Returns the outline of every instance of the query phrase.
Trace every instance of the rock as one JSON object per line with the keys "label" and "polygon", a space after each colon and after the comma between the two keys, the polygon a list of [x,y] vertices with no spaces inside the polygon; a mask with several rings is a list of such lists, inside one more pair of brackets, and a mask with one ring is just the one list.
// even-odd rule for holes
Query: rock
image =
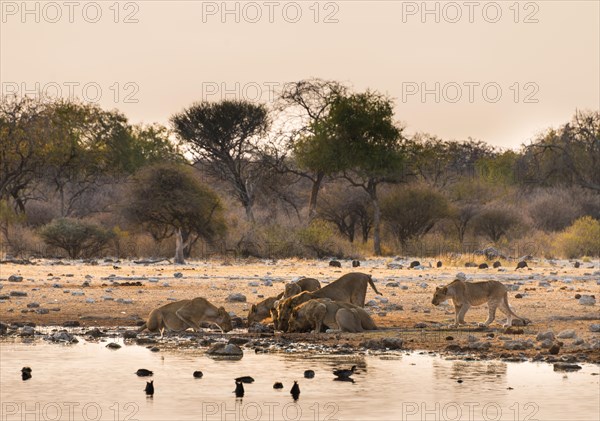
{"label": "rock", "polygon": [[501,262],[499,261],[497,261],[493,263],[493,268],[497,268],[501,267]]}
{"label": "rock", "polygon": [[577,300],[579,300],[582,296],[581,294],[577,294],[573,297]]}
{"label": "rock", "polygon": [[457,280],[465,282],[467,281],[467,277],[466,276],[463,272],[456,273],[455,280]]}
{"label": "rock", "polygon": [[560,345],[559,345],[555,343],[549,348],[548,353],[552,355],[557,355],[560,351]]}
{"label": "rock", "polygon": [[232,293],[234,294],[230,294],[226,299],[227,302],[246,302],[246,296],[240,293]]}
{"label": "rock", "polygon": [[566,363],[555,363],[553,367],[554,367],[554,371],[564,371],[568,372],[577,371],[581,369],[582,367],[576,364]]}
{"label": "rock", "polygon": [[414,328],[420,329],[427,328],[427,324],[422,322],[418,323],[417,322],[414,326]]}
{"label": "rock", "polygon": [[246,323],[241,318],[230,313],[231,317],[232,327],[235,329],[242,328],[246,327]]}
{"label": "rock", "polygon": [[385,304],[389,302],[389,299],[385,297],[379,296],[379,295],[374,298],[380,302],[380,303]]}
{"label": "rock", "polygon": [[366,304],[365,302],[365,307],[374,307],[378,305],[377,301],[373,300],[369,300]]}
{"label": "rock", "polygon": [[112,342],[108,344],[107,343],[106,348],[117,350],[116,349],[121,349],[121,345],[120,345],[116,343]]}
{"label": "rock", "polygon": [[206,353],[211,356],[222,357],[237,357],[241,358],[243,356],[243,352],[241,348],[237,345],[229,343],[228,344],[222,343],[217,343],[210,348]]}
{"label": "rock", "polygon": [[600,324],[591,324],[589,328],[590,331],[593,332],[600,332]]}
{"label": "rock", "polygon": [[468,348],[474,350],[487,350],[491,348],[491,343],[478,341],[479,342],[473,342],[468,344]]}
{"label": "rock", "polygon": [[576,334],[575,330],[571,329],[567,329],[558,333],[557,338],[562,339],[570,339],[575,338]]}
{"label": "rock", "polygon": [[387,266],[388,269],[403,269],[403,265],[398,263],[388,263]]}
{"label": "rock", "polygon": [[438,261],[436,265],[437,268],[441,268],[443,264],[442,261]]}
{"label": "rock", "polygon": [[91,337],[97,338],[106,336],[105,333],[104,333],[97,328],[94,328],[87,332],[86,331],[86,335],[93,336]]}
{"label": "rock", "polygon": [[137,338],[137,332],[133,330],[127,330],[122,333],[122,337],[125,339],[132,339]]}
{"label": "rock", "polygon": [[522,261],[518,262],[516,269],[521,269],[526,268],[528,267],[527,263],[523,260],[520,260]]}
{"label": "rock", "polygon": [[360,267],[360,261],[356,260],[353,260],[352,263],[352,267]]}
{"label": "rock", "polygon": [[238,345],[243,345],[249,342],[250,340],[249,338],[237,337],[233,337],[229,339],[228,343]]}
{"label": "rock", "polygon": [[580,305],[591,306],[595,305],[596,301],[594,297],[589,295],[584,295],[579,299],[579,303]]}
{"label": "rock", "polygon": [[386,287],[390,287],[395,288],[399,287],[399,283],[397,282],[390,282],[386,284]]}
{"label": "rock", "polygon": [[381,339],[371,339],[363,342],[358,345],[367,349],[374,349],[379,350],[386,349],[395,350],[402,349],[403,345],[403,340],[399,338],[385,338]]}
{"label": "rock", "polygon": [[404,285],[403,285],[399,288],[402,290],[408,290],[409,288],[408,286]]}
{"label": "rock", "polygon": [[488,269],[489,267],[487,263],[483,263],[479,265],[478,268],[481,269]]}
{"label": "rock", "polygon": [[73,335],[69,333],[65,330],[62,330],[46,336],[43,338],[48,341],[57,343],[61,342],[68,343],[78,343],[78,340]]}
{"label": "rock", "polygon": [[575,267],[573,268],[578,268],[580,267],[580,263],[577,261],[576,261],[573,266]]}
{"label": "rock", "polygon": [[312,370],[305,370],[304,373],[304,377],[308,379],[311,379],[315,377],[315,372]]}
{"label": "rock", "polygon": [[545,340],[541,341],[540,346],[542,348],[550,348],[554,344],[553,340],[549,339],[543,339]]}
{"label": "rock", "polygon": [[470,268],[475,268],[479,266],[476,263],[472,262],[467,262],[466,264],[465,262],[465,267]]}
{"label": "rock", "polygon": [[521,299],[525,296],[524,295],[519,293],[515,295],[515,299]]}
{"label": "rock", "polygon": [[512,341],[508,341],[504,343],[504,349],[511,350],[524,350],[528,349],[533,348],[534,344],[531,340],[524,341],[526,340],[514,340]]}
{"label": "rock", "polygon": [[24,337],[34,336],[35,332],[34,328],[30,326],[25,326],[21,328],[19,332],[19,336]]}
{"label": "rock", "polygon": [[12,297],[26,297],[28,294],[26,292],[20,291],[12,291],[8,294]]}
{"label": "rock", "polygon": [[273,286],[273,281],[270,279],[266,279],[263,281],[263,285],[269,287]]}
{"label": "rock", "polygon": [[418,261],[412,261],[409,266],[411,269],[416,267],[420,266],[420,262]]}
{"label": "rock", "polygon": [[51,310],[44,308],[39,308],[35,310],[36,313],[41,315],[45,314],[49,314],[49,311]]}
{"label": "rock", "polygon": [[14,275],[10,275],[8,279],[9,282],[21,282],[23,281],[23,277],[22,276]]}
{"label": "rock", "polygon": [[547,340],[551,340],[552,342],[555,338],[553,331],[545,331],[547,332],[542,332],[537,334],[536,339],[538,341]]}
{"label": "rock", "polygon": [[428,286],[428,284],[424,282],[423,282],[419,284],[420,287],[424,289],[426,289]]}
{"label": "rock", "polygon": [[27,304],[27,308],[39,308],[40,306],[40,304],[36,302],[32,302]]}
{"label": "rock", "polygon": [[78,327],[80,326],[80,322],[78,321],[65,321],[62,326],[65,327]]}
{"label": "rock", "polygon": [[88,298],[84,301],[89,304],[94,303],[95,303],[95,300],[92,298]]}
{"label": "rock", "polygon": [[183,273],[179,272],[177,272],[173,274],[174,278],[181,278],[183,277]]}
{"label": "rock", "polygon": [[161,350],[157,347],[151,347],[150,350],[152,352],[158,352]]}
{"label": "rock", "polygon": [[334,267],[341,268],[341,263],[339,261],[335,260],[331,260],[329,263],[330,268],[331,267]]}
{"label": "rock", "polygon": [[82,291],[74,291],[70,293],[72,294],[70,295],[75,296],[83,296],[86,294]]}
{"label": "rock", "polygon": [[503,333],[506,334],[514,334],[512,335],[523,334],[524,332],[524,330],[513,326],[510,326],[506,328]]}
{"label": "rock", "polygon": [[258,287],[259,285],[259,283],[255,281],[252,281],[248,283],[248,286],[253,287]]}

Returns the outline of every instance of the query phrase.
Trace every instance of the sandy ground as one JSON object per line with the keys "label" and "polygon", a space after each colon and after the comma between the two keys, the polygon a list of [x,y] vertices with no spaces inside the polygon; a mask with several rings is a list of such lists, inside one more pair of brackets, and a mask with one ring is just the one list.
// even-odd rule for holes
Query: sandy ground
{"label": "sandy ground", "polygon": [[[59,326],[68,321],[78,321],[83,326],[115,327],[120,326],[134,326],[154,308],[174,300],[202,296],[243,318],[247,315],[249,305],[283,290],[284,283],[304,276],[330,282],[349,272],[358,271],[371,274],[384,298],[380,297],[369,287],[366,301],[374,300],[377,305],[366,307],[382,330],[361,334],[334,334],[276,335],[284,338],[307,342],[347,343],[354,346],[365,340],[386,337],[402,338],[406,349],[461,352],[475,355],[479,358],[506,358],[523,356],[540,359],[549,353],[535,338],[538,333],[551,330],[556,334],[567,329],[574,329],[576,338],[556,339],[562,343],[559,357],[600,363],[600,348],[592,345],[600,341],[600,333],[592,332],[591,325],[600,323],[600,262],[583,263],[577,270],[570,262],[563,261],[553,265],[547,262],[530,262],[530,269],[516,270],[513,262],[500,270],[457,267],[435,268],[435,261],[421,260],[425,268],[420,270],[389,268],[388,263],[406,263],[411,260],[396,262],[391,259],[373,259],[361,262],[361,267],[352,269],[350,261],[342,261],[342,269],[329,267],[327,261],[287,260],[271,261],[265,260],[205,261],[176,266],[166,263],[139,265],[129,261],[88,263],[72,261],[35,260],[33,266],[8,263],[0,265],[0,322],[7,324],[32,322],[39,326]],[[453,280],[457,272],[464,272],[470,280],[494,279],[509,284],[520,284],[518,290],[509,292],[509,302],[517,314],[531,320],[532,324],[524,327],[522,333],[506,332],[498,322],[504,322],[504,316],[498,311],[497,320],[488,330],[479,330],[473,325],[457,330],[446,327],[454,318],[453,306],[434,307],[431,302],[434,289]],[[466,322],[482,322],[488,317],[486,305],[469,310]],[[535,346],[525,350],[506,350],[505,342],[513,340],[521,341],[531,339]],[[596,296],[599,302],[591,306],[580,305],[575,294]],[[230,303],[225,300],[233,292],[245,294],[247,303]],[[490,349],[476,350],[468,344],[483,341],[491,343]],[[123,286],[116,283],[141,281],[142,286]],[[11,275],[23,276],[22,282],[8,282]],[[13,290],[28,293],[25,297],[9,296]],[[245,331],[237,330],[229,335],[243,335]],[[41,314],[40,309],[48,309],[49,313]]]}

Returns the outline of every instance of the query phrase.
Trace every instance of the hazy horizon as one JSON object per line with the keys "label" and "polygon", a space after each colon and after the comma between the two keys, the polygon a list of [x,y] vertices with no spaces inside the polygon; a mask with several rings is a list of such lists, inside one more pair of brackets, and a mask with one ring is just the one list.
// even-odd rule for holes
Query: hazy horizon
{"label": "hazy horizon", "polygon": [[271,102],[270,88],[278,89],[285,83],[313,77],[336,80],[350,84],[359,92],[368,88],[384,92],[396,99],[396,119],[405,124],[407,133],[427,132],[445,139],[465,140],[470,137],[501,147],[514,148],[532,139],[539,131],[568,122],[577,109],[600,109],[600,2],[591,1],[490,2],[428,2],[425,14],[422,2],[352,1],[322,2],[232,2],[153,1],[95,2],[22,2],[2,1],[0,27],[0,80],[3,93],[23,94],[40,89],[51,95],[75,96],[95,102],[104,108],[118,108],[134,123],[168,123],[169,117],[196,101],[236,98]]}

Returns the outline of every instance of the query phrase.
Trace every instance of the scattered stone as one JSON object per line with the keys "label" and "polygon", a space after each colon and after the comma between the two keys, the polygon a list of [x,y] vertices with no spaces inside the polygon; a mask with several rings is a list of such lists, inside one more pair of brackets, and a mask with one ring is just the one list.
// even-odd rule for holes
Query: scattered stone
{"label": "scattered stone", "polygon": [[107,343],[106,348],[117,350],[116,349],[121,349],[121,345],[120,345],[116,343],[112,342],[108,344]]}
{"label": "scattered stone", "polygon": [[545,340],[549,340],[553,341],[555,338],[553,331],[545,331],[547,332],[540,333],[536,336],[536,340],[539,341]]}
{"label": "scattered stone", "polygon": [[228,343],[229,343],[237,345],[243,345],[249,342],[250,340],[249,338],[237,337],[233,337],[229,339]]}
{"label": "scattered stone", "polygon": [[304,373],[304,377],[308,379],[311,379],[315,377],[315,372],[312,370],[305,370]]}
{"label": "scattered stone", "polygon": [[193,377],[196,378],[202,378],[203,376],[203,372],[198,370],[193,372]]}
{"label": "scattered stone", "polygon": [[39,308],[40,306],[40,304],[36,302],[32,302],[27,304],[27,308]]}
{"label": "scattered stone", "polygon": [[438,261],[436,265],[437,268],[441,268],[443,264],[442,265],[442,261]]}
{"label": "scattered stone", "polygon": [[26,292],[20,291],[12,291],[8,294],[12,297],[26,297],[28,294]]}
{"label": "scattered stone", "polygon": [[83,296],[86,294],[82,291],[74,291],[70,293],[72,294],[70,295],[75,296]]}
{"label": "scattered stone", "polygon": [[567,329],[558,333],[557,338],[562,339],[570,339],[575,338],[576,334],[575,330],[571,329]]}
{"label": "scattered stone", "polygon": [[183,277],[183,273],[179,272],[175,272],[177,273],[174,273],[174,277],[177,278],[181,278]]}
{"label": "scattered stone", "polygon": [[542,348],[550,348],[554,344],[553,340],[549,339],[543,339],[545,340],[541,341],[540,346]]}
{"label": "scattered stone", "polygon": [[132,339],[137,338],[137,332],[133,330],[127,330],[122,333],[122,337],[125,339]]}
{"label": "scattered stone", "polygon": [[467,277],[466,276],[463,272],[456,273],[455,280],[459,280],[465,282],[467,281]]}
{"label": "scattered stone", "polygon": [[428,286],[428,284],[424,282],[423,282],[419,284],[420,287],[424,289],[426,289]]}
{"label": "scattered stone", "polygon": [[273,332],[273,328],[261,323],[256,322],[249,326],[248,329],[248,333],[271,333]]}
{"label": "scattered stone", "polygon": [[577,371],[581,369],[582,367],[576,364],[566,363],[560,363],[560,362],[554,364],[554,371],[563,371],[568,372]]}
{"label": "scattered stone", "polygon": [[273,389],[283,389],[284,386],[283,385],[281,382],[275,382],[273,386]]}
{"label": "scattered stone", "polygon": [[574,266],[574,268],[578,269],[580,267],[580,263],[577,261],[576,261],[573,266]]}
{"label": "scattered stone", "polygon": [[560,345],[559,345],[555,343],[549,348],[548,353],[552,355],[557,355],[560,351]]}
{"label": "scattered stone", "polygon": [[19,336],[24,337],[34,336],[35,332],[34,328],[30,326],[25,326],[21,328],[19,332]]}
{"label": "scattered stone", "polygon": [[600,332],[600,324],[591,324],[589,330],[592,332]]}
{"label": "scattered stone", "polygon": [[160,351],[160,348],[156,347],[151,347],[150,350],[151,352],[155,352],[155,353]]}
{"label": "scattered stone", "polygon": [[374,307],[378,305],[377,301],[373,300],[369,300],[366,304],[365,302],[365,307]]}
{"label": "scattered stone", "polygon": [[385,349],[395,350],[402,349],[403,345],[403,340],[399,338],[384,338],[380,339],[371,339],[363,342],[358,346],[368,349],[382,350]]}
{"label": "scattered stone", "polygon": [[234,294],[230,294],[226,299],[227,302],[246,302],[246,296],[240,293],[232,293]]}
{"label": "scattered stone", "polygon": [[243,352],[241,348],[237,345],[229,343],[228,344],[222,343],[218,343],[214,345],[207,351],[207,355],[219,357],[237,357],[241,358],[243,356]]}
{"label": "scattered stone", "polygon": [[573,297],[577,300],[579,300],[582,296],[581,294],[577,294]]}
{"label": "scattered stone", "polygon": [[408,286],[404,285],[403,285],[399,288],[402,290],[408,290],[409,288]]}
{"label": "scattered stone", "polygon": [[51,310],[44,308],[39,308],[35,310],[36,313],[41,315],[45,314],[49,314],[49,311]]}
{"label": "scattered stone", "polygon": [[504,343],[504,349],[511,350],[524,350],[528,349],[533,348],[534,344],[531,340],[515,340],[511,341],[508,341]]}
{"label": "scattered stone", "polygon": [[273,281],[270,279],[266,279],[263,281],[263,285],[268,287],[272,287],[273,285]]}
{"label": "scattered stone", "polygon": [[497,261],[493,263],[493,268],[498,268],[502,266],[500,261]]}
{"label": "scattered stone", "polygon": [[479,266],[476,263],[472,262],[467,262],[466,264],[465,262],[465,267],[470,268],[475,268]]}
{"label": "scattered stone", "polygon": [[388,269],[403,269],[403,265],[398,263],[388,263],[387,266]]}
{"label": "scattered stone", "polygon": [[60,343],[64,342],[65,343],[78,343],[78,341],[76,337],[65,330],[61,330],[59,331],[49,335],[45,336],[44,339],[51,342]]}
{"label": "scattered stone", "polygon": [[427,328],[427,324],[422,322],[421,322],[414,324],[414,328],[420,329]]}
{"label": "scattered stone", "polygon": [[594,296],[587,295],[583,295],[579,300],[579,303],[580,305],[591,306],[595,305],[596,301]]}
{"label": "scattered stone", "polygon": [[80,327],[80,322],[78,321],[65,321],[62,326],[65,327]]}
{"label": "scattered stone", "polygon": [[397,282],[388,282],[386,285],[386,287],[390,287],[395,288],[399,287],[399,283]]}
{"label": "scattered stone", "polygon": [[23,281],[23,277],[22,276],[14,275],[10,275],[8,279],[9,282],[21,282]]}
{"label": "scattered stone", "polygon": [[255,281],[252,281],[248,283],[248,286],[253,287],[258,287],[259,285],[259,283]]}
{"label": "scattered stone", "polygon": [[352,263],[352,267],[360,267],[360,261],[356,260],[353,260]]}
{"label": "scattered stone", "polygon": [[454,337],[452,336],[447,336],[445,339],[445,340],[450,341],[454,340]]}
{"label": "scattered stone", "polygon": [[514,335],[519,334],[523,334],[524,332],[524,330],[520,328],[517,328],[513,326],[509,326],[504,330],[504,334],[512,334]]}
{"label": "scattered stone", "polygon": [[409,267],[412,269],[421,265],[419,261],[413,261],[411,262]]}
{"label": "scattered stone", "polygon": [[331,260],[329,263],[330,268],[331,267],[334,267],[341,268],[341,263],[339,261],[335,260]]}
{"label": "scattered stone", "polygon": [[518,299],[522,299],[524,295],[519,293],[515,295],[515,298]]}
{"label": "scattered stone", "polygon": [[89,304],[95,303],[95,300],[92,298],[88,298],[84,301]]}
{"label": "scattered stone", "polygon": [[518,262],[516,269],[521,269],[526,268],[528,267],[527,262],[526,262],[522,260],[523,261]]}
{"label": "scattered stone", "polygon": [[489,267],[487,263],[483,263],[479,265],[478,268],[481,269],[488,269]]}

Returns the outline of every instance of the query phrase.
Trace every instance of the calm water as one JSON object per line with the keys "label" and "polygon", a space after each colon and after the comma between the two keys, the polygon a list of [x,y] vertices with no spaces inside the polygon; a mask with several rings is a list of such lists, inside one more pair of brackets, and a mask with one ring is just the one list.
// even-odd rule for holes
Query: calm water
{"label": "calm water", "polygon": [[[597,420],[600,413],[599,383],[598,366],[586,365],[577,373],[558,373],[549,364],[449,361],[439,357],[412,354],[393,357],[364,356],[350,357],[313,357],[298,355],[275,355],[247,353],[241,361],[214,361],[199,351],[153,353],[141,346],[127,346],[115,351],[104,348],[106,343],[87,343],[82,341],[78,345],[0,343],[0,382],[1,420],[195,420],[501,420]],[[147,399],[143,391],[146,380],[133,374],[139,368],[154,370],[155,396]],[[354,383],[333,381],[332,368],[358,366]],[[235,400],[233,378],[250,374],[256,381],[245,386],[246,394],[242,400]],[[289,393],[293,380],[298,380],[301,388],[300,399],[295,403]],[[24,365],[33,368],[33,379],[21,381],[20,370]],[[303,379],[303,371],[310,368],[316,372],[315,379]],[[194,379],[192,374],[196,370],[204,371],[204,378]],[[284,390],[274,390],[272,386],[278,380],[284,384]]]}

